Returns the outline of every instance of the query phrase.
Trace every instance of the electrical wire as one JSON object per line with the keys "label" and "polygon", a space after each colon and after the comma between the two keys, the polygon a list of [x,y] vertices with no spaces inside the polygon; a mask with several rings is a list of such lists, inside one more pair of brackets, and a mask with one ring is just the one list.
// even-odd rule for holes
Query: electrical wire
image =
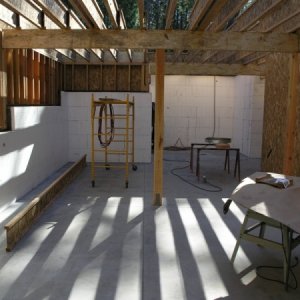
{"label": "electrical wire", "polygon": [[203,188],[198,185],[193,183],[186,179],[182,176],[178,174],[174,173],[176,172],[174,171],[181,170],[185,169],[189,167],[189,165],[182,167],[178,167],[171,169],[170,173],[180,179],[184,182],[200,190],[208,192],[218,192],[222,191],[222,188],[207,181],[206,182],[207,185],[214,188],[215,189],[209,189]]}
{"label": "electrical wire", "polygon": [[[259,277],[269,281],[276,282],[285,285],[285,283],[284,281],[271,278],[261,275],[261,274],[257,271],[263,268],[274,269],[283,269],[283,266],[258,266],[256,269],[257,274]],[[288,282],[287,284],[287,287],[295,290],[298,286],[297,279],[292,269],[298,265],[298,258],[299,257],[295,256],[295,264],[291,266],[289,264],[287,272],[291,274],[294,280],[295,284],[295,286],[291,286]],[[284,257],[286,264],[288,264],[288,261],[285,247],[283,247]],[[282,242],[283,240],[283,231],[282,224],[280,224],[281,234]]]}
{"label": "electrical wire", "polygon": [[[99,112],[98,129],[98,139],[102,148],[105,148],[109,146],[113,140],[114,138],[114,112],[113,105],[111,104],[101,104]],[[102,130],[102,123],[104,119],[106,122],[107,114],[107,105],[109,108],[110,130],[110,131],[108,134],[107,132],[103,133]],[[105,141],[102,140],[102,136],[105,136]],[[107,135],[109,135],[109,138],[107,138]],[[105,129],[106,131],[106,126]]]}
{"label": "electrical wire", "polygon": [[[283,266],[271,266],[264,265],[256,267],[256,270],[257,276],[263,279],[270,281],[279,283],[284,285],[285,284],[284,281],[272,278],[266,277],[259,273],[259,270],[264,269],[283,269]],[[295,263],[294,265],[290,266],[288,271],[291,273],[295,282],[295,286],[290,286],[292,285],[288,284],[288,287],[292,289],[297,289],[298,285],[297,284],[297,279],[293,271],[292,272],[292,268],[296,267],[298,264],[298,257],[295,257],[296,262]]]}

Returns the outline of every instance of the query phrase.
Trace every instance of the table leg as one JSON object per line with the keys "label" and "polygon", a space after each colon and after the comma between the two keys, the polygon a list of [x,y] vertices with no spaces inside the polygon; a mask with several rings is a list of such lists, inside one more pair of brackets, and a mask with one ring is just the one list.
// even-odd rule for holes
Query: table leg
{"label": "table leg", "polygon": [[200,159],[200,151],[202,150],[198,149],[197,148],[196,163],[196,176],[198,177],[198,181],[199,181],[200,171],[200,161],[199,163]]}
{"label": "table leg", "polygon": [[236,243],[231,259],[232,264],[233,263],[236,257],[237,252],[239,247],[242,236],[244,233],[247,225],[248,219],[249,210],[248,210],[245,216],[244,221],[241,227],[239,236]]}
{"label": "table leg", "polygon": [[281,225],[282,236],[283,240],[282,242],[283,246],[284,258],[284,280],[285,290],[288,290],[288,286],[290,269],[291,251],[292,231],[286,226],[285,225]]}
{"label": "table leg", "polygon": [[235,166],[234,173],[234,177],[236,177],[236,173],[238,172],[238,179],[240,182],[240,152],[239,150],[240,149],[236,150],[236,155]]}
{"label": "table leg", "polygon": [[193,173],[193,155],[194,145],[192,142],[191,146],[190,155],[190,169]]}
{"label": "table leg", "polygon": [[228,173],[230,173],[230,149],[225,149],[225,154],[226,152],[225,156],[225,160],[224,169],[225,171],[227,167]]}

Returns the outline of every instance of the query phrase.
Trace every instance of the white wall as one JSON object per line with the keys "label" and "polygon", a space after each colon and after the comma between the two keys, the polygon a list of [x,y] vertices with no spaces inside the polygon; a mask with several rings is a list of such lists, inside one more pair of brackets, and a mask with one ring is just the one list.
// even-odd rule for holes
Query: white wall
{"label": "white wall", "polygon": [[[252,76],[238,76],[234,77],[216,76],[165,76],[165,146],[173,146],[179,138],[183,144],[187,146],[194,142],[204,142],[205,138],[213,135],[217,137],[228,137],[232,139],[232,145],[236,147],[240,147],[242,153],[252,157],[260,157],[261,145],[264,92],[264,81],[258,77]],[[153,101],[155,101],[155,76],[151,76],[151,81],[150,90],[153,96]],[[214,101],[215,99],[216,109],[214,115]]]}
{"label": "white wall", "polygon": [[[68,140],[69,148],[68,157],[70,161],[75,161],[83,154],[87,154],[87,161],[91,161],[91,133],[90,108],[92,92],[62,92],[62,106],[66,114],[68,133]],[[129,93],[129,98],[134,97],[135,105],[135,150],[135,162],[143,162],[147,163],[151,162],[151,122],[152,104],[151,95],[148,93]],[[108,97],[109,98],[124,100],[126,99],[127,93],[120,92],[116,93],[112,92],[99,92],[94,94],[95,99]],[[114,155],[109,157],[109,161],[114,162],[124,161],[124,155]],[[120,149],[124,147],[124,143],[112,143],[109,149]],[[103,153],[97,153],[95,160],[98,161],[103,161],[104,159]],[[95,147],[100,148],[98,139],[95,136]],[[114,104],[114,109],[117,114],[118,107]],[[114,122],[117,128],[117,121]],[[97,126],[96,121],[94,126]]]}
{"label": "white wall", "polygon": [[64,115],[61,107],[12,107],[11,111],[13,127],[12,131],[0,133],[0,212],[8,205],[28,192],[62,166],[68,161],[67,150],[66,128],[64,120]]}

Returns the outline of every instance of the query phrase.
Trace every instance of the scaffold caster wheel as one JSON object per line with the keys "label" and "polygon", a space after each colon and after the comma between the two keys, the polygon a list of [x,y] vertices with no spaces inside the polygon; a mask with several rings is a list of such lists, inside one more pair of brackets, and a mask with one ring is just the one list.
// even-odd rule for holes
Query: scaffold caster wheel
{"label": "scaffold caster wheel", "polygon": [[106,164],[105,167],[106,170],[110,170],[110,165],[108,164]]}
{"label": "scaffold caster wheel", "polygon": [[94,188],[95,186],[95,181],[93,179],[91,182],[92,187]]}
{"label": "scaffold caster wheel", "polygon": [[125,187],[128,188],[128,181],[125,182]]}
{"label": "scaffold caster wheel", "polygon": [[132,165],[132,170],[135,171],[138,169],[137,165]]}

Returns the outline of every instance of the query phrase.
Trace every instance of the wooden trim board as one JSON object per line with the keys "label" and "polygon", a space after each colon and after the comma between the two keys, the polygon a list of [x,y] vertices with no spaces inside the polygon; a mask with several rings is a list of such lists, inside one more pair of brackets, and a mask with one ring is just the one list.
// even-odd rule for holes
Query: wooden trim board
{"label": "wooden trim board", "polygon": [[86,154],[81,159],[76,162],[49,186],[35,198],[21,211],[11,220],[6,224],[4,228],[6,229],[7,241],[6,251],[11,251],[19,240],[21,239],[35,221],[52,201],[63,189],[67,185],[73,180],[86,165]]}

